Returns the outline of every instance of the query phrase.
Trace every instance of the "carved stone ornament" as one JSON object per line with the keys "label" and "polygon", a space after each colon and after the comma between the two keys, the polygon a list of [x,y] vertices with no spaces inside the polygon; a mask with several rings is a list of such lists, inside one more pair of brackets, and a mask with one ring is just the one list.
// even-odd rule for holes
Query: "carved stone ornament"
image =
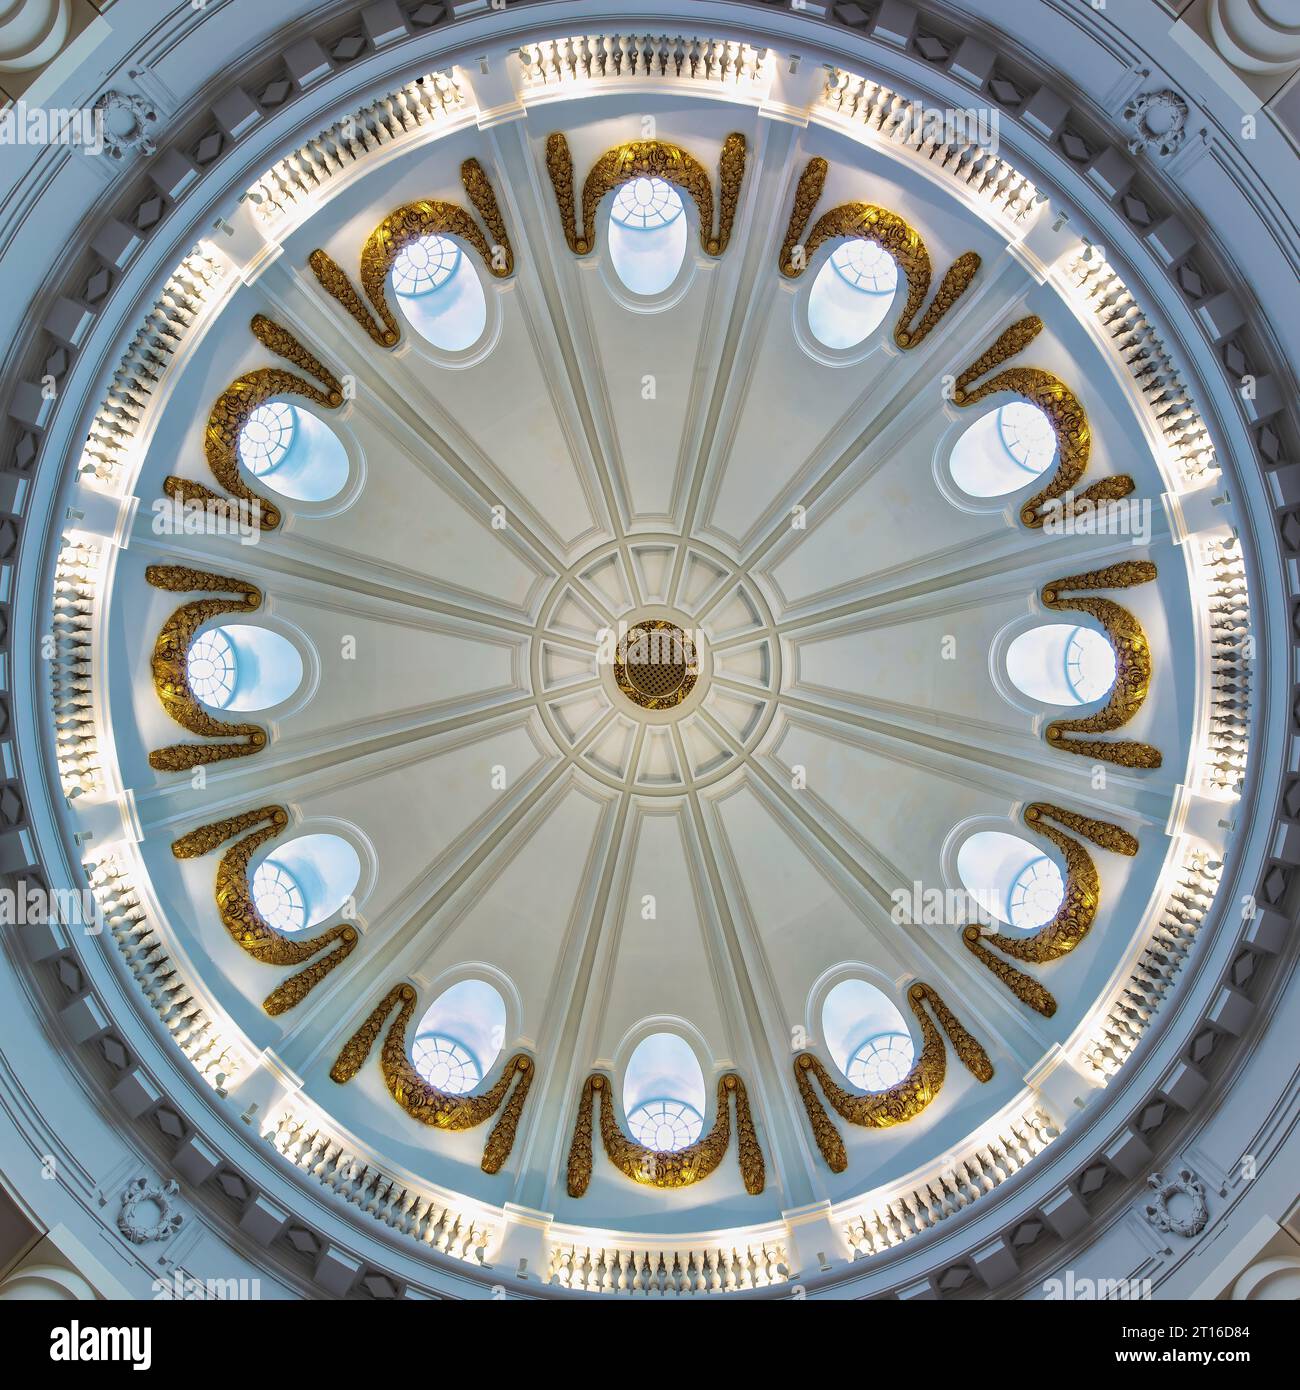
{"label": "carved stone ornament", "polygon": [[[179,1192],[178,1184],[172,1179],[160,1185],[143,1177],[138,1177],[122,1192],[122,1203],[117,1219],[118,1229],[127,1240],[137,1245],[165,1240],[177,1232],[184,1223],[184,1215],[172,1210],[172,1202]],[[144,1226],[137,1216],[137,1210],[142,1203],[151,1203],[158,1209],[159,1217],[154,1225]]]}
{"label": "carved stone ornament", "polygon": [[149,127],[158,121],[158,112],[147,100],[135,94],[124,94],[111,90],[101,95],[92,108],[92,119],[101,127],[104,151],[113,159],[120,160],[130,151],[135,150],[145,157],[156,152],[156,145]]}
{"label": "carved stone ornament", "polygon": [[[1148,1186],[1154,1194],[1153,1200],[1146,1203],[1143,1213],[1147,1221],[1157,1230],[1190,1238],[1200,1233],[1208,1223],[1209,1211],[1204,1184],[1189,1168],[1179,1168],[1176,1176],[1169,1178],[1157,1172],[1149,1175]],[[1168,1209],[1168,1200],[1179,1193],[1191,1199],[1192,1211],[1188,1217],[1181,1219],[1174,1217]]]}
{"label": "carved stone ornament", "polygon": [[1140,94],[1128,102],[1123,111],[1124,118],[1135,130],[1128,142],[1129,152],[1135,155],[1143,154],[1151,148],[1161,157],[1168,157],[1177,151],[1186,139],[1189,108],[1187,101],[1172,89]]}

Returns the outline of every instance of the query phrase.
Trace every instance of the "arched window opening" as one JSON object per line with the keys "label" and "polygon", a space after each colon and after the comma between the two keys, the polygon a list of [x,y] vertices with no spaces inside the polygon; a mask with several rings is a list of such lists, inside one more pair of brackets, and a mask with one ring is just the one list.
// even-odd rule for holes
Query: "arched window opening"
{"label": "arched window opening", "polygon": [[895,1032],[874,1034],[865,1040],[854,1052],[846,1072],[851,1083],[862,1090],[876,1092],[883,1091],[896,1084],[906,1076],[914,1061],[914,1048],[910,1034]]}
{"label": "arched window opening", "polygon": [[808,319],[811,332],[823,346],[836,351],[855,347],[876,330],[887,316],[894,299],[898,281],[897,267],[892,257],[875,243],[855,238],[841,244],[823,265],[813,283],[808,300]]}
{"label": "arched window opening", "polygon": [[1090,627],[1065,623],[1052,623],[1038,626],[1017,636],[1007,647],[1006,662],[1008,676],[1020,691],[1031,698],[1048,704],[1067,705],[1087,704],[1102,699],[1113,686],[1116,675],[1116,658],[1114,649],[1103,634]]}
{"label": "arched window opening", "polygon": [[481,339],[487,322],[487,300],[478,276],[467,263],[460,247],[451,239],[438,235],[426,235],[406,245],[395,259],[390,278],[399,307],[414,329],[431,344],[447,352],[461,352],[471,347]]}
{"label": "arched window opening", "polygon": [[211,708],[243,712],[270,709],[286,701],[301,687],[304,671],[302,656],[292,642],[277,632],[257,626],[230,623],[200,631],[191,646],[186,663],[191,689],[197,699]]}
{"label": "arched window opening", "polygon": [[615,193],[609,216],[608,230],[611,262],[622,283],[633,293],[650,296],[664,292],[677,277],[686,255],[689,227],[680,195],[671,184],[659,178],[641,177],[621,185]]}
{"label": "arched window opening", "polygon": [[1028,931],[1037,930],[1052,919],[1064,898],[1064,883],[1059,866],[1040,849],[1018,836],[999,831],[978,831],[963,842],[957,854],[957,872],[965,888],[988,915],[1016,928]]}
{"label": "arched window opening", "polygon": [[497,988],[478,978],[457,982],[439,995],[420,1020],[412,1046],[412,1061],[420,1075],[434,1087],[452,1094],[464,1094],[477,1087],[500,1055],[505,1039],[506,1006]]}
{"label": "arched window opening", "polygon": [[643,1039],[635,1049],[625,1071],[623,1090],[624,1110],[633,1139],[649,1148],[660,1151],[676,1151],[687,1147],[698,1139],[702,1131],[705,1100],[704,1078],[696,1054],[681,1036],[668,1033],[655,1033]]}
{"label": "arched window opening", "polygon": [[256,866],[252,879],[252,894],[259,913],[276,929],[292,933],[311,927],[335,915],[353,895],[360,877],[360,859],[354,847],[340,836],[327,833],[302,835],[276,847]]}
{"label": "arched window opening", "polygon": [[276,492],[299,501],[320,502],[336,496],[346,484],[350,469],[345,448],[331,428],[309,411],[283,401],[271,401],[254,408],[239,434],[238,453],[242,465]]}
{"label": "arched window opening", "polygon": [[914,1047],[911,1035],[898,1008],[890,998],[879,989],[859,977],[841,980],[828,992],[822,1006],[822,1033],[831,1058],[853,1085],[865,1091],[883,1091],[904,1077],[913,1064]]}
{"label": "arched window opening", "polygon": [[275,401],[258,406],[251,413],[240,434],[239,453],[244,466],[256,476],[264,476],[279,467],[286,457],[292,445],[296,431],[296,411],[286,403]]}
{"label": "arched window opening", "polygon": [[1028,402],[1017,400],[981,415],[958,438],[951,455],[951,472],[954,480],[963,491],[972,497],[996,497],[1021,489],[1044,473],[1055,460],[1057,452],[1056,438],[1049,420],[1040,408]]}

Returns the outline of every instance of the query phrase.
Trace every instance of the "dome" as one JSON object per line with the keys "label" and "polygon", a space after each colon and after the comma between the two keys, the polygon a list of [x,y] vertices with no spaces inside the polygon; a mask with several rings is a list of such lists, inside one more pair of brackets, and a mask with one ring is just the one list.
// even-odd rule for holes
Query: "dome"
{"label": "dome", "polygon": [[[100,92],[102,153],[0,145],[15,214],[0,231],[9,286],[0,810],[13,1005],[1,1036],[15,1094],[59,1099],[15,1110],[5,1173],[66,1150],[58,1182],[15,1180],[13,1284],[147,1300],[220,1278],[258,1280],[262,1298],[1029,1301],[1101,1276],[1152,1299],[1279,1297],[1291,1287],[1294,944],[1297,521],[1294,274],[1282,227],[1296,216],[1292,31],[1269,18],[1269,78],[1128,8],[1033,6],[986,5],[968,33],[953,6],[586,2],[261,8],[237,0],[175,18],[174,50],[124,5],[32,80],[46,106]],[[1259,139],[1239,140],[1242,92],[1254,94]]]}

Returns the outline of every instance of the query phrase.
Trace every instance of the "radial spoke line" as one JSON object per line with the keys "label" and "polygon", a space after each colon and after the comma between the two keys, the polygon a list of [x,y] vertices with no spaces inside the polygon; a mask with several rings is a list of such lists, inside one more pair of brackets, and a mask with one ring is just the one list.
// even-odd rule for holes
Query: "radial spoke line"
{"label": "radial spoke line", "polygon": [[[365,388],[352,403],[359,414],[389,435],[400,449],[406,443],[405,456],[443,489],[450,479],[439,475],[444,468],[455,478],[459,492],[477,500],[488,512],[502,500],[500,492],[515,490],[490,459],[480,455],[473,466],[411,403],[410,397],[422,398],[431,413],[437,412],[447,428],[457,428],[399,358],[387,356],[385,374],[376,367],[366,349],[348,356],[347,366]],[[284,268],[275,264],[259,282],[276,315],[291,320],[285,325],[308,341],[355,341],[355,325],[337,303],[323,292],[301,267]],[[522,497],[515,498],[508,532],[497,533],[498,539],[549,572],[560,566],[556,553],[523,519],[523,513],[533,513],[538,526],[547,526]],[[493,489],[482,479],[486,471],[497,475],[504,487]],[[390,377],[406,381],[407,391],[401,391]],[[316,327],[304,321],[300,308],[310,315]],[[347,332],[339,333],[338,321],[348,324]]]}
{"label": "radial spoke line", "polygon": [[[627,789],[619,794],[615,819],[590,910],[590,920],[572,974],[572,987],[562,1007],[548,1008],[548,1027],[553,1020],[555,1068],[546,1081],[544,1104],[539,1104],[519,1171],[532,1175],[516,1184],[520,1201],[548,1210],[554,1210],[566,1164],[567,1131],[582,1081],[596,1060],[603,1001],[607,997],[610,974],[616,963],[621,930],[621,904],[613,894],[616,876],[629,871],[631,856],[626,850],[632,795]],[[632,752],[633,766],[639,760],[646,727],[639,725]],[[542,1110],[554,1117],[549,1137],[543,1128]],[[534,1153],[541,1161],[531,1162]]]}
{"label": "radial spoke line", "polygon": [[[964,564],[903,583],[898,583],[815,611],[798,614],[796,609],[817,600],[814,595],[786,608],[793,616],[784,618],[775,625],[782,634],[872,611],[887,611],[894,606],[943,596],[983,581],[1000,580],[1000,584],[964,600],[956,598],[949,607],[976,607],[986,602],[1022,598],[1063,575],[1134,558],[1135,553],[1146,555],[1147,549],[1138,551],[1126,537],[1107,537],[1104,545],[1071,544],[1076,538],[1046,542],[1035,539],[1026,547],[1024,538],[1001,532],[971,542],[970,550],[993,546],[1005,548],[973,564]],[[935,554],[921,558],[890,579],[899,579],[934,562]],[[1020,548],[1009,548],[1020,539]]]}
{"label": "radial spoke line", "polygon": [[[413,971],[438,948],[458,923],[454,917],[430,931],[433,919],[485,866],[512,858],[520,846],[511,838],[518,827],[543,806],[568,768],[561,761],[551,766],[535,784],[521,788],[518,796],[504,807],[498,819],[447,872],[432,870],[407,887],[400,900],[402,914],[386,931],[372,929],[351,959],[351,970],[335,972],[340,978],[318,1000],[312,1012],[296,1023],[295,1034],[305,1039],[316,1015],[332,1016],[330,1025],[317,1037],[307,1056],[297,1064],[303,1074],[321,1061],[330,1061],[344,1037],[355,1027],[357,1013],[365,1009],[354,1001],[368,997],[365,981],[376,981],[375,992],[387,981],[390,985]],[[335,995],[345,990],[354,1003],[336,1012],[328,1009]]]}
{"label": "radial spoke line", "polygon": [[[1049,759],[1047,745],[1011,731],[1000,735],[1001,748],[977,736],[989,733],[985,728],[945,717],[935,732],[905,722],[903,708],[883,710],[894,719],[875,717],[787,693],[780,696],[783,707],[825,722],[875,736],[874,748],[881,755],[928,769],[1012,802],[1041,798],[1045,781],[1077,809],[1093,808],[1100,814],[1116,813],[1137,818],[1162,831],[1168,819],[1172,794],[1169,787],[1149,787],[1138,778],[1115,768],[1107,776],[1108,798],[1099,797],[1091,785],[1092,761],[1063,753]],[[1118,805],[1114,793],[1123,791],[1132,798],[1132,805]],[[959,741],[944,734],[970,731],[972,738]]]}
{"label": "radial spoke line", "polygon": [[[692,787],[688,792],[695,858],[702,862],[713,912],[709,914],[721,936],[716,948],[726,971],[720,970],[734,998],[733,1036],[743,1044],[755,1074],[749,1083],[761,1103],[761,1112],[781,1181],[783,1205],[802,1206],[825,1197],[824,1185],[802,1128],[788,1118],[799,1113],[797,1090],[782,1061],[790,1056],[784,1041],[792,1035],[790,1022],[782,1018],[781,998],[766,953],[747,914],[742,911],[745,941],[725,887],[698,792]],[[679,729],[673,725],[673,734],[684,767],[685,750]]]}
{"label": "radial spoke line", "polygon": [[[766,320],[766,297],[755,292],[764,268],[774,263],[784,209],[777,191],[785,187],[799,144],[792,126],[770,121],[762,123],[763,137],[762,155],[750,173],[747,206],[739,210],[739,232],[749,223],[752,233],[737,238],[745,247],[712,384],[695,464],[691,471],[681,531],[684,543],[694,530],[699,504],[725,403],[739,388],[733,369],[743,335],[757,331]],[[686,550],[685,543],[679,549],[667,587],[669,603],[677,603]],[[763,201],[763,189],[770,195]]]}
{"label": "radial spoke line", "polygon": [[400,587],[400,580],[428,583],[425,578],[394,569],[393,574],[370,577],[357,571],[375,569],[371,563],[322,543],[313,543],[312,554],[336,557],[336,564],[316,563],[306,558],[307,546],[287,540],[274,550],[248,546],[248,551],[260,550],[257,560],[250,557],[241,567],[237,557],[227,562],[225,554],[208,554],[202,545],[181,553],[173,543],[154,538],[143,542],[163,556],[167,562],[193,567],[197,564],[237,570],[237,577],[261,582],[261,587],[269,589],[271,581],[289,581],[289,593],[296,589],[316,598],[340,589],[398,609],[437,613],[470,625],[476,624],[530,637],[536,626],[525,617],[515,617],[488,609],[478,609]]}
{"label": "radial spoke line", "polygon": [[[886,936],[880,920],[891,921],[892,896],[877,877],[827,829],[826,825],[795,799],[788,788],[754,757],[747,764],[754,773],[765,804],[798,830],[794,838],[809,847],[814,864],[829,854],[842,871],[841,888],[851,902],[865,896],[871,910],[859,914],[876,945],[918,979],[930,974],[948,980],[948,966],[963,983],[961,994],[986,1028],[1026,1069],[1049,1048],[1050,1041],[1038,1026],[1037,1018],[1023,1018],[1012,1002],[993,989],[988,977],[964,951],[960,955],[948,949],[951,943],[902,931]],[[888,866],[892,876],[901,878],[894,866]]]}
{"label": "radial spoke line", "polygon": [[[530,695],[477,711],[384,731],[339,748],[336,741],[316,736],[292,745],[287,739],[277,755],[273,748],[251,759],[235,759],[208,768],[204,791],[197,799],[188,777],[137,792],[142,821],[152,826],[167,825],[181,818],[191,818],[190,803],[198,799],[203,814],[267,796],[284,799],[329,771],[335,775],[331,788],[374,774],[364,766],[400,749],[407,749],[407,761],[431,741],[497,722],[518,726],[520,718],[535,709],[535,699]],[[161,817],[149,816],[150,807],[177,805],[181,808]],[[378,772],[396,764],[381,764]]]}
{"label": "radial spoke line", "polygon": [[531,111],[525,120],[495,127],[490,136],[512,178],[506,191],[510,204],[526,229],[528,246],[535,249],[539,283],[548,309],[555,338],[606,509],[607,518],[616,540],[626,539],[620,495],[609,466],[605,443],[613,426],[609,420],[598,421],[593,413],[595,398],[604,399],[603,393],[593,393],[588,379],[599,371],[590,341],[580,333],[568,308],[569,297],[574,294],[581,303],[581,290],[562,237],[553,237],[552,230],[557,214],[547,209],[547,193],[542,189],[540,171],[528,145],[526,133],[531,127]]}

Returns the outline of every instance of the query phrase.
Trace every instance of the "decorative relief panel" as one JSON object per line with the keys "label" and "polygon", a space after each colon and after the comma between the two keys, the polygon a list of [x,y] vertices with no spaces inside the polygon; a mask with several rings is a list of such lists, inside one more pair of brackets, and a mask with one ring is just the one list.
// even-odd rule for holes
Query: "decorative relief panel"
{"label": "decorative relief panel", "polygon": [[822,193],[829,166],[824,158],[816,157],[809,162],[798,182],[779,262],[782,273],[792,279],[802,274],[816,250],[827,241],[839,238],[859,238],[879,246],[891,256],[902,271],[907,285],[907,299],[892,336],[900,349],[914,348],[927,336],[971,284],[982,260],[974,250],[962,253],[946,271],[934,298],[918,322],[914,322],[930,289],[932,274],[929,253],[919,233],[895,213],[872,204],[857,202],[842,204],[822,214],[805,240],[804,231]]}
{"label": "decorative relief panel", "polygon": [[223,855],[217,870],[215,895],[222,922],[237,945],[256,960],[279,966],[301,964],[337,941],[338,946],[283,982],[262,1002],[267,1013],[275,1016],[292,1008],[355,949],[360,937],[356,927],[342,922],[313,937],[290,936],[275,929],[260,913],[253,895],[249,871],[251,856],[268,840],[279,836],[289,823],[286,808],[272,804],[197,828],[173,842],[172,851],[177,859],[196,858],[211,852],[233,836],[250,831]]}

